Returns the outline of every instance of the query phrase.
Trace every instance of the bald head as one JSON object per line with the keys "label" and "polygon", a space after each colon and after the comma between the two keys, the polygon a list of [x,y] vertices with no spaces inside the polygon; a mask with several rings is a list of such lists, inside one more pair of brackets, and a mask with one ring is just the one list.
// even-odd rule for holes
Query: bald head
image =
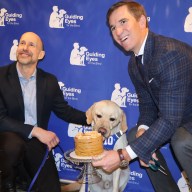
{"label": "bald head", "polygon": [[36,34],[32,32],[27,32],[23,34],[20,39],[16,54],[17,54],[17,57],[18,65],[29,66],[33,65],[36,66],[38,62],[38,60],[40,60],[44,58],[45,53],[43,50],[43,43],[40,37]]}
{"label": "bald head", "polygon": [[41,50],[45,50],[44,49],[43,43],[41,39],[36,33],[32,32],[26,32],[23,34],[22,35],[20,39],[20,43],[21,41],[21,40],[25,38],[30,39],[32,40],[30,41],[34,40],[32,41],[36,42],[37,47],[41,49]]}

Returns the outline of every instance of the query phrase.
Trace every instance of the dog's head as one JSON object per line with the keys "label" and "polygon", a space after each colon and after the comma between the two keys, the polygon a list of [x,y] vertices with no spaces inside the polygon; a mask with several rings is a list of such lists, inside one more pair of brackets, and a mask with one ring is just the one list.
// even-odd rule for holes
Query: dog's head
{"label": "dog's head", "polygon": [[99,132],[106,138],[107,138],[111,135],[119,131],[120,129],[122,132],[126,132],[127,128],[126,117],[123,111],[115,102],[108,100],[103,100],[95,103],[86,111],[87,123],[92,125],[93,129],[94,130]]}

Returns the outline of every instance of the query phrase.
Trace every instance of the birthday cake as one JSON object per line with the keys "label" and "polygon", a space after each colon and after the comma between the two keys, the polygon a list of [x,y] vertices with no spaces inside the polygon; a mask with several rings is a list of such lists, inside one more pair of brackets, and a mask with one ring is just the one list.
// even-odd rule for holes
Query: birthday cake
{"label": "birthday cake", "polygon": [[91,132],[79,133],[74,137],[75,145],[75,154],[78,156],[94,156],[102,154],[104,150],[103,147],[103,138],[101,134],[96,131],[89,131]]}

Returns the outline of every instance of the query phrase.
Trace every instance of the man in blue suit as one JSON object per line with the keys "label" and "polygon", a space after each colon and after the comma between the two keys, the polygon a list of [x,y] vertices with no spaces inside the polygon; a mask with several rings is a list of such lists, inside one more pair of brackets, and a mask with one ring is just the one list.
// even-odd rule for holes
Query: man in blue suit
{"label": "man in blue suit", "polygon": [[[181,166],[186,173],[192,185],[192,95],[192,47],[180,41],[155,34],[149,30],[147,18],[144,7],[136,2],[130,2],[122,1],[115,4],[108,10],[107,19],[113,38],[117,44],[121,46],[126,51],[130,53],[130,57],[128,71],[137,93],[139,101],[139,109],[140,113],[137,125],[137,130],[133,129],[128,134],[129,145],[117,153],[116,151],[107,151],[102,160],[93,162],[93,166],[102,166],[105,171],[111,171],[118,167],[123,160],[129,162],[138,157],[142,166],[148,167],[149,161],[151,164],[151,156],[158,159],[162,165],[166,167],[166,165],[158,151],[161,146],[170,141],[175,155]],[[173,182],[170,186],[166,181],[166,178],[172,180],[170,174],[165,176],[159,172],[155,172],[150,174],[148,169],[149,176],[156,191],[179,191]],[[136,61],[140,58],[140,63]]]}

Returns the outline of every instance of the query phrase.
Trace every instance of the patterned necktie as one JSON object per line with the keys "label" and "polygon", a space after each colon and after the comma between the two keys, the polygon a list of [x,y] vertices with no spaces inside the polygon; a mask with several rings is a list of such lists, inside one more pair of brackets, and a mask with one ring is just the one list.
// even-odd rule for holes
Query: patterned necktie
{"label": "patterned necktie", "polygon": [[142,62],[142,55],[137,56],[135,57],[137,66],[139,71],[141,75],[143,80],[145,80],[144,64],[143,66]]}

